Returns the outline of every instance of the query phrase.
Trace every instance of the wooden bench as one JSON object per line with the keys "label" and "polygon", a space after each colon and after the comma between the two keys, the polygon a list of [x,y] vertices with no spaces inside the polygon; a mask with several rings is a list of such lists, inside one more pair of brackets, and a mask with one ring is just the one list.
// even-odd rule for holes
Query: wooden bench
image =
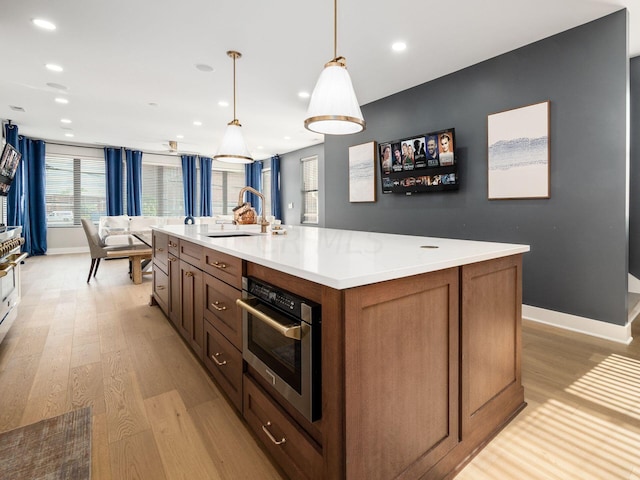
{"label": "wooden bench", "polygon": [[145,260],[151,259],[152,255],[152,248],[140,248],[138,249],[133,249],[111,250],[107,252],[107,258],[119,258],[128,257],[131,265],[131,277],[134,284],[140,284],[142,281],[142,261]]}

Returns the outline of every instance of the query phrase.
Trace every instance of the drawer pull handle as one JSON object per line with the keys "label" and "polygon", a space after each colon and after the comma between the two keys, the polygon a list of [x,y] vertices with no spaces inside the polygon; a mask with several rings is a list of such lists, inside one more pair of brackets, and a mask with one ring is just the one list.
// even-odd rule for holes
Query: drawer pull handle
{"label": "drawer pull handle", "polygon": [[281,445],[285,443],[286,442],[286,438],[284,437],[279,441],[276,440],[271,433],[267,428],[268,427],[272,425],[270,421],[267,421],[266,425],[262,425],[262,429],[272,442],[276,445]]}
{"label": "drawer pull handle", "polygon": [[224,305],[220,307],[220,303],[217,301],[213,303],[210,305],[218,311],[223,311],[227,309],[226,305],[225,307]]}
{"label": "drawer pull handle", "polygon": [[221,263],[217,261],[213,262],[215,263],[209,263],[209,265],[219,269],[226,269],[227,267],[227,265],[223,263]]}
{"label": "drawer pull handle", "polygon": [[160,285],[159,285],[155,288],[158,290],[163,290],[167,287]]}
{"label": "drawer pull handle", "polygon": [[174,257],[169,257],[168,260],[172,262],[178,260]]}
{"label": "drawer pull handle", "polygon": [[188,277],[192,277],[194,276],[193,272],[189,271],[188,271],[184,274]]}
{"label": "drawer pull handle", "polygon": [[157,246],[156,251],[161,252],[165,251],[164,250],[163,248],[158,247]]}
{"label": "drawer pull handle", "polygon": [[173,242],[169,242],[169,247],[177,247],[178,245],[178,244]]}
{"label": "drawer pull handle", "polygon": [[223,366],[227,364],[227,362],[226,360],[222,362],[218,361],[216,357],[222,354],[219,352],[211,356],[212,360],[219,366]]}

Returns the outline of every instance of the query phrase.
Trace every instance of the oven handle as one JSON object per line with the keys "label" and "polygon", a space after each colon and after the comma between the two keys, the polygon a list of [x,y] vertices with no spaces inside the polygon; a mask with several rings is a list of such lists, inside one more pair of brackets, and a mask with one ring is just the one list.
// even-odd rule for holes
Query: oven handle
{"label": "oven handle", "polygon": [[4,265],[8,265],[8,267],[4,268],[0,268],[0,278],[7,276],[10,270],[12,270],[16,265],[16,263],[12,262],[6,262],[2,264],[0,264],[0,266],[4,267]]}
{"label": "oven handle", "polygon": [[259,319],[267,325],[286,337],[298,340],[301,340],[301,326],[283,326],[278,322],[241,299],[236,299],[236,304],[240,307]]}

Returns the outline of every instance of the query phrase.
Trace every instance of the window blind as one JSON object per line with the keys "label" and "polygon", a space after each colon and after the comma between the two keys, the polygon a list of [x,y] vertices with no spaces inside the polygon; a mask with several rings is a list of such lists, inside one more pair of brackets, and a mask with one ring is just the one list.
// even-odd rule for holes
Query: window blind
{"label": "window blind", "polygon": [[47,225],[51,227],[60,227],[80,225],[80,219],[85,218],[97,223],[100,216],[106,215],[105,161],[96,159],[47,156],[45,160],[46,183],[45,192],[45,198],[47,217]]}
{"label": "window blind", "polygon": [[183,184],[181,166],[166,165],[162,165],[147,163],[143,160],[142,169],[142,214],[148,216],[184,216],[184,209]]}
{"label": "window blind", "polygon": [[266,217],[272,214],[271,201],[271,169],[262,169],[262,192],[265,198],[265,204],[263,207],[263,216]]}
{"label": "window blind", "polygon": [[319,216],[318,193],[318,157],[314,156],[301,159],[302,181],[302,223],[317,224]]}
{"label": "window blind", "polygon": [[231,171],[213,170],[212,175],[212,191],[213,215],[229,215],[233,214],[233,208],[237,207],[239,193],[245,182],[244,172],[236,171]]}

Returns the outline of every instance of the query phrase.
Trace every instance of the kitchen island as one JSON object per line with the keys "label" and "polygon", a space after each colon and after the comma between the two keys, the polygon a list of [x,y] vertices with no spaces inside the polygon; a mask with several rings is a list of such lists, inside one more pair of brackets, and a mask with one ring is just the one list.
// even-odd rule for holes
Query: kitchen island
{"label": "kitchen island", "polygon": [[[286,227],[287,235],[260,234],[256,226],[225,226],[223,230],[191,225],[154,228],[154,298],[275,460],[291,478],[337,479],[450,478],[525,406],[521,380],[521,257],[530,247],[520,245],[303,227]],[[242,360],[242,313],[235,300],[241,297],[242,277],[256,278],[319,304],[322,311],[321,344],[321,418],[309,421]]]}

